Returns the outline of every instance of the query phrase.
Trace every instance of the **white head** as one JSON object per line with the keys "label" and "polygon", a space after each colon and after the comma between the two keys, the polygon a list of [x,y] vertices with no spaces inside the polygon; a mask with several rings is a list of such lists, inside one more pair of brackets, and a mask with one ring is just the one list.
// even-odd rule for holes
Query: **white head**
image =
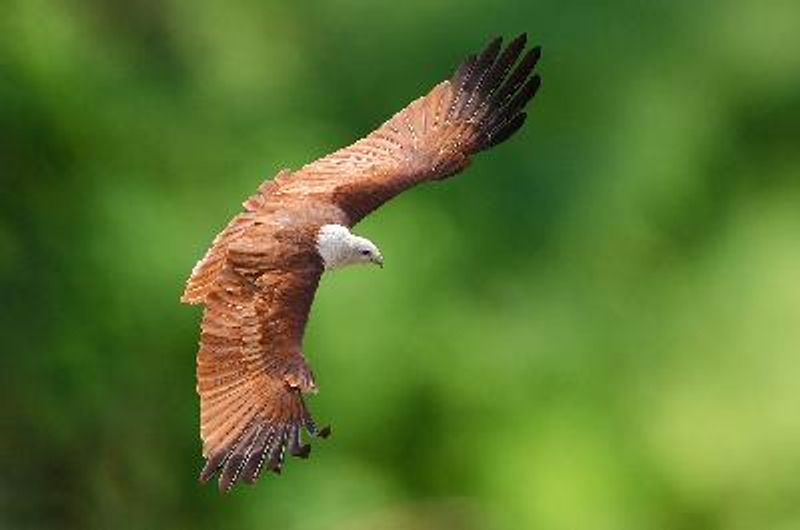
{"label": "white head", "polygon": [[360,263],[372,263],[383,267],[383,258],[377,246],[367,239],[353,234],[345,226],[333,224],[321,226],[317,236],[317,249],[324,262],[325,269],[330,270]]}

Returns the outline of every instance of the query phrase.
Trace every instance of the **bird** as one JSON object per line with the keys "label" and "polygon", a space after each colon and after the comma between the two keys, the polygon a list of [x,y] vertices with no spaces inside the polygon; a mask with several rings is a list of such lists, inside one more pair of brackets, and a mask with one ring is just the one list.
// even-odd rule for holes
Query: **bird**
{"label": "bird", "polygon": [[466,169],[474,155],[502,143],[518,131],[527,119],[525,108],[541,86],[540,74],[534,72],[541,55],[541,46],[527,47],[527,34],[522,34],[503,47],[503,39],[495,38],[480,53],[469,55],[450,78],[441,82],[362,139],[295,170],[283,169],[259,186],[256,192],[243,202],[243,208],[216,237],[208,250],[192,269],[180,302],[203,305],[196,373],[200,407],[200,434],[205,462],[198,480],[203,484],[218,475],[218,488],[225,493],[237,484],[255,484],[264,469],[280,474],[286,452],[305,459],[310,451],[309,437],[327,437],[331,427],[317,428],[303,397],[318,390],[315,378],[303,351],[303,336],[315,293],[324,272],[359,264],[383,265],[383,255],[375,243],[350,231],[359,221],[395,196],[419,184],[444,180]]}

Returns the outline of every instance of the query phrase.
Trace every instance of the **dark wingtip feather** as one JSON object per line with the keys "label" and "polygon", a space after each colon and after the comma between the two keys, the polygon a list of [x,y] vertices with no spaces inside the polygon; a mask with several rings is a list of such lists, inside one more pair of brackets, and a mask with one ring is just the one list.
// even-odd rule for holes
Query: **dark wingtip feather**
{"label": "dark wingtip feather", "polygon": [[264,425],[259,423],[253,423],[247,427],[229,452],[227,457],[222,465],[222,471],[220,475],[218,484],[220,491],[227,492],[242,478],[242,474],[254,453],[256,446],[260,439],[262,431],[266,430]]}
{"label": "dark wingtip feather", "polygon": [[489,58],[496,58],[497,55],[502,48],[503,40],[503,36],[495,36],[483,50],[479,56],[482,59],[486,60]]}
{"label": "dark wingtip feather", "polygon": [[449,118],[475,123],[472,147],[473,152],[489,148],[507,139],[517,131],[525,121],[524,112],[525,106],[536,93],[540,84],[540,78],[533,71],[541,56],[542,46],[533,46],[520,58],[528,42],[527,33],[522,32],[503,49],[501,37],[493,39],[479,55],[470,55],[458,69],[451,80],[458,93],[449,113]]}
{"label": "dark wingtip feather", "polygon": [[265,457],[265,451],[268,445],[271,441],[275,431],[275,426],[270,426],[263,429],[253,443],[253,448],[250,453],[248,462],[245,465],[241,473],[241,481],[248,484],[254,484],[259,476]]}
{"label": "dark wingtip feather", "polygon": [[533,75],[517,93],[507,105],[505,110],[505,114],[512,117],[522,110],[534,96],[540,87],[541,79],[538,75]]}
{"label": "dark wingtip feather", "polygon": [[542,47],[541,45],[537,45],[531,48],[531,53],[534,58],[534,64],[535,62],[536,64],[541,57],[542,51]]}
{"label": "dark wingtip feather", "polygon": [[470,55],[464,60],[455,73],[452,78],[452,83],[461,90],[465,84],[469,79],[475,62],[477,58],[475,54]]}
{"label": "dark wingtip feather", "polygon": [[308,458],[312,447],[308,444],[302,444],[301,431],[304,426],[311,435],[324,438],[331,433],[330,425],[318,430],[304,404],[301,400],[295,413],[290,419],[276,422],[270,419],[262,419],[253,421],[237,440],[225,449],[209,455],[199,477],[200,483],[205,483],[219,473],[219,491],[228,492],[239,482],[252,485],[257,481],[264,468],[277,474],[281,473],[284,457],[287,452],[300,458]]}
{"label": "dark wingtip feather", "polygon": [[226,461],[219,479],[218,484],[219,490],[222,492],[228,492],[237,480],[240,470],[244,463],[244,456],[240,454],[236,453],[230,456]]}
{"label": "dark wingtip feather", "polygon": [[275,440],[270,449],[268,455],[269,453],[268,463],[266,464],[267,468],[277,474],[280,474],[283,463],[287,440],[287,434],[284,428]]}
{"label": "dark wingtip feather", "polygon": [[199,476],[199,483],[207,483],[216,473],[219,469],[224,461],[225,457],[225,452],[221,452],[208,457],[202,470]]}
{"label": "dark wingtip feather", "polygon": [[500,128],[488,136],[487,144],[485,148],[490,148],[503,142],[515,133],[523,125],[527,118],[527,114],[523,112],[518,114],[510,121],[506,123]]}

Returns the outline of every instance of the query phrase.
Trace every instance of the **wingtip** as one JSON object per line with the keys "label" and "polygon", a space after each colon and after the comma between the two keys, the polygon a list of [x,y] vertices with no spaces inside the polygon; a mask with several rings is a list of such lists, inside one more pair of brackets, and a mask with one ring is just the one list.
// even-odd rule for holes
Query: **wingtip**
{"label": "wingtip", "polygon": [[531,97],[537,92],[540,88],[542,83],[542,79],[540,75],[537,73],[532,76],[532,77],[530,82],[532,86],[533,94]]}
{"label": "wingtip", "polygon": [[502,46],[503,40],[503,36],[499,35],[493,38],[486,47],[486,49],[501,48]]}
{"label": "wingtip", "polygon": [[214,476],[221,466],[223,459],[224,461],[223,455],[219,454],[215,454],[207,457],[205,464],[198,478],[198,482],[201,484],[205,484]]}
{"label": "wingtip", "polygon": [[234,485],[238,481],[232,480],[226,477],[224,473],[220,473],[219,478],[217,482],[218,486],[218,490],[221,494],[225,494],[229,493]]}

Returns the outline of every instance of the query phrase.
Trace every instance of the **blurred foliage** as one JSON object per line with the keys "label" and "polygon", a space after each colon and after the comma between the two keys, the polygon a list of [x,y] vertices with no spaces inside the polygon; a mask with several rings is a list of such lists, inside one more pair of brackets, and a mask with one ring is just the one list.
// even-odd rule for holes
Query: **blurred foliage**
{"label": "blurred foliage", "polygon": [[[504,529],[800,529],[800,90],[800,5],[796,1],[516,2],[271,2],[7,0],[0,5],[0,330],[2,337],[0,401],[0,528],[63,528]],[[386,270],[354,269],[326,276],[318,294],[305,344],[323,391],[309,402],[318,420],[334,424],[334,437],[316,443],[310,461],[291,461],[283,474],[227,496],[195,483],[200,464],[194,367],[199,311],[177,303],[184,279],[211,239],[255,187],[282,167],[296,167],[361,136],[446,76],[464,56],[500,33],[509,37],[523,31],[544,46],[543,83],[528,124],[512,141],[481,157],[460,177],[406,193],[360,225],[358,231],[379,243],[387,259]]]}

